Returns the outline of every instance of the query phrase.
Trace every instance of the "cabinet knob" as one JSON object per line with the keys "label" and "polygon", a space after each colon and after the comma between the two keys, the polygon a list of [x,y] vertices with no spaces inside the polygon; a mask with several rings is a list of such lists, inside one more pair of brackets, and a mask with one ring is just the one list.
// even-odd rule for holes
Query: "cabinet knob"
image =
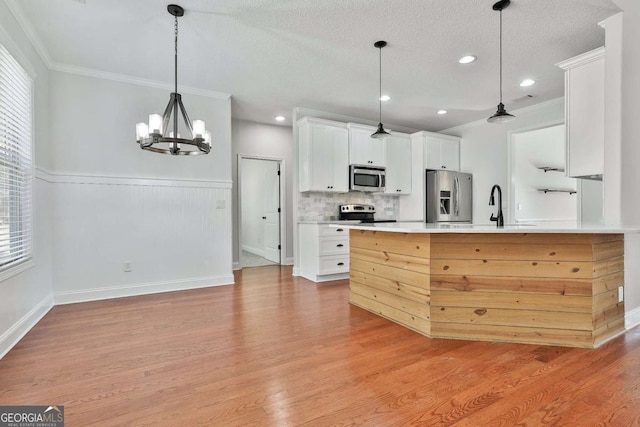
{"label": "cabinet knob", "polygon": [[343,247],[345,245],[341,244],[338,244],[335,246],[339,247]]}
{"label": "cabinet knob", "polygon": [[262,216],[262,219],[266,220],[266,216]]}
{"label": "cabinet knob", "polygon": [[345,264],[342,262],[337,263],[338,266],[342,266]]}
{"label": "cabinet knob", "polygon": [[341,232],[345,231],[341,228],[336,229],[337,232]]}

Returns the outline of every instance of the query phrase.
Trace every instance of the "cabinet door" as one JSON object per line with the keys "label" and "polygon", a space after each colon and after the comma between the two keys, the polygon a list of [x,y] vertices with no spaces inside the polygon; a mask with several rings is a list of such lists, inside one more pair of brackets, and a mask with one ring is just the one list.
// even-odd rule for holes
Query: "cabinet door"
{"label": "cabinet door", "polygon": [[567,147],[566,172],[569,177],[582,177],[592,175],[599,175],[603,174],[604,141],[605,71],[604,56],[602,58],[585,64],[567,71],[566,78],[566,111],[567,119],[566,123]]}
{"label": "cabinet door", "polygon": [[442,169],[441,157],[441,153],[440,140],[431,137],[426,139],[425,146],[425,169]]}
{"label": "cabinet door", "polygon": [[398,136],[386,137],[386,159],[387,163],[386,172],[386,188],[385,193],[392,194],[411,194],[412,165],[411,141],[409,137]]}
{"label": "cabinet door", "polygon": [[333,183],[333,152],[334,148],[333,133],[334,129],[329,126],[323,125],[314,125],[311,125],[311,143],[312,147],[311,152],[311,182],[310,189],[313,191],[331,191]]}
{"label": "cabinet door", "polygon": [[332,146],[331,159],[323,166],[331,170],[331,189],[328,191],[339,192],[349,192],[349,169],[348,146],[348,133],[347,129],[341,128],[335,128],[332,132]]}
{"label": "cabinet door", "polygon": [[362,126],[349,126],[349,163],[352,164],[376,166],[385,166],[385,148],[384,140],[371,138],[371,134],[375,132],[375,128]]}
{"label": "cabinet door", "polygon": [[455,141],[440,141],[440,158],[442,166],[442,169],[452,170],[455,171],[459,171],[460,158],[459,153],[459,142]]}
{"label": "cabinet door", "polygon": [[459,142],[455,140],[440,138],[436,136],[430,136],[426,138],[425,147],[425,169],[438,169],[459,171]]}

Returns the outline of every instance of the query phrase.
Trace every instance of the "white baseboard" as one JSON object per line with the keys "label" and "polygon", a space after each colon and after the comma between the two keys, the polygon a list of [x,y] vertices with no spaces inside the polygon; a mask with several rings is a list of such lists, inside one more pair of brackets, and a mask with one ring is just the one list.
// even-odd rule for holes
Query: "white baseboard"
{"label": "white baseboard", "polygon": [[289,257],[284,259],[283,265],[294,265],[294,259],[293,257]]}
{"label": "white baseboard", "polygon": [[49,295],[27,313],[23,317],[4,333],[0,337],[0,359],[2,359],[47,313],[53,306],[53,299],[52,295]]}
{"label": "white baseboard", "polygon": [[300,276],[298,270],[298,268],[294,265],[293,269],[292,270],[292,276]]}
{"label": "white baseboard", "polygon": [[639,307],[625,313],[625,328],[628,330],[639,325],[640,325],[640,307]]}
{"label": "white baseboard", "polygon": [[246,251],[259,256],[262,257],[264,257],[264,250],[263,250],[246,245],[242,245],[242,250]]}
{"label": "white baseboard", "polygon": [[74,291],[56,292],[54,296],[55,305],[59,305],[84,302],[101,300],[158,293],[194,289],[234,284],[234,275],[222,275],[218,276],[170,281],[137,284],[97,288]]}
{"label": "white baseboard", "polygon": [[242,268],[240,264],[240,262],[233,262],[232,265],[232,270],[241,270]]}

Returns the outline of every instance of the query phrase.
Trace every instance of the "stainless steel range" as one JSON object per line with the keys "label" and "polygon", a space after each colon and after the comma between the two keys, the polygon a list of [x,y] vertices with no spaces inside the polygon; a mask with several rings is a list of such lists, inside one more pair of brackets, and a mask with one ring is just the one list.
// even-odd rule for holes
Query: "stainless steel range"
{"label": "stainless steel range", "polygon": [[347,204],[343,205],[339,205],[339,220],[359,220],[363,223],[372,223],[395,222],[395,220],[387,219],[376,220],[374,216],[375,212],[375,208],[373,205],[359,204]]}

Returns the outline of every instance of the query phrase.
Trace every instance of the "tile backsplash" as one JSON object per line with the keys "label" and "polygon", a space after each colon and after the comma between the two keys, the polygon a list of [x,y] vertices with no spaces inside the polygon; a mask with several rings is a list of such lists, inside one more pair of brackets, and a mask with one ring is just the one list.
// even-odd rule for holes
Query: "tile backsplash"
{"label": "tile backsplash", "polygon": [[319,221],[334,220],[338,219],[339,211],[338,213],[339,205],[353,203],[374,205],[376,209],[375,219],[397,219],[399,212],[399,196],[370,193],[360,192],[338,193],[312,192],[304,192],[299,194],[297,210],[297,217],[298,221]]}

